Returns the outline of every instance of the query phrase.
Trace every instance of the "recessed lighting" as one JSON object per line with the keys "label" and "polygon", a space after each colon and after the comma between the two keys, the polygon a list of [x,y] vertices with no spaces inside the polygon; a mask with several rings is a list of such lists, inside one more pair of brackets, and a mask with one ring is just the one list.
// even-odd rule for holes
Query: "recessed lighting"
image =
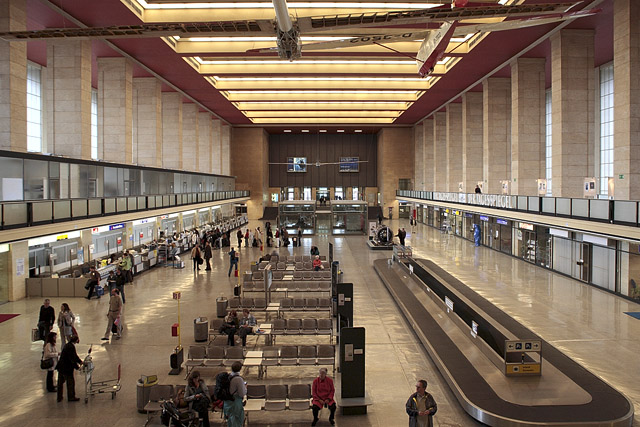
{"label": "recessed lighting", "polygon": [[360,133],[363,131],[361,130],[357,129],[359,130],[354,130],[355,133]]}
{"label": "recessed lighting", "polygon": [[338,133],[343,133],[346,131],[342,130],[337,130]]}
{"label": "recessed lighting", "polygon": [[308,130],[304,129],[300,131],[303,133],[307,133],[310,131]]}
{"label": "recessed lighting", "polygon": [[328,131],[323,129],[318,131],[321,133],[325,133]]}
{"label": "recessed lighting", "polygon": [[290,133],[293,131],[289,130],[284,130],[285,133]]}

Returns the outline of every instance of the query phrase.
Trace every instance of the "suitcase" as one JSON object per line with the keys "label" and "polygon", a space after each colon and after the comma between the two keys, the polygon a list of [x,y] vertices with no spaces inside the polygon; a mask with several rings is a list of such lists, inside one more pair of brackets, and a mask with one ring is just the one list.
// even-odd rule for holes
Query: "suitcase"
{"label": "suitcase", "polygon": [[237,283],[234,287],[234,296],[238,297],[241,296],[241,286],[238,284]]}
{"label": "suitcase", "polygon": [[99,298],[100,297],[104,295],[104,288],[101,286],[97,286],[96,289],[96,294]]}
{"label": "suitcase", "polygon": [[41,339],[40,336],[39,329],[37,328],[33,328],[31,331],[31,341],[33,342],[38,341]]}

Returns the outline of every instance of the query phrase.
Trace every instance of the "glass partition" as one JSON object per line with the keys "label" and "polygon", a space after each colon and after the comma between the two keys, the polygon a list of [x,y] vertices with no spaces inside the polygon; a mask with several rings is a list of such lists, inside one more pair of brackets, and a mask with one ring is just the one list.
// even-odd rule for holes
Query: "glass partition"
{"label": "glass partition", "polygon": [[301,228],[303,234],[315,234],[316,214],[316,209],[315,202],[303,201],[288,201],[279,204],[278,209],[279,213],[278,218],[278,224],[279,228],[285,228],[290,235],[297,234],[297,229]]}
{"label": "glass partition", "polygon": [[363,201],[338,201],[331,201],[331,208],[332,234],[366,234],[367,230],[367,214],[368,210],[367,203]]}

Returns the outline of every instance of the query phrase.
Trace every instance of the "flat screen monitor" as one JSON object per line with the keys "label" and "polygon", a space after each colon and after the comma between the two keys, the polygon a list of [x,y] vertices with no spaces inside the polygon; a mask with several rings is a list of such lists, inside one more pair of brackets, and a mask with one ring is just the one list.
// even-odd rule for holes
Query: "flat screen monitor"
{"label": "flat screen monitor", "polygon": [[288,157],[287,164],[287,172],[307,172],[307,157]]}
{"label": "flat screen monitor", "polygon": [[340,157],[339,168],[339,172],[359,172],[359,157]]}

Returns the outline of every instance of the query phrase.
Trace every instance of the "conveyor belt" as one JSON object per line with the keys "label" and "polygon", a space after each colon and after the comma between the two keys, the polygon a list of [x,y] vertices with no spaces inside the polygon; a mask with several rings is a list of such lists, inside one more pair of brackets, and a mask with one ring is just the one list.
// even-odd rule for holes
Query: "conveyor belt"
{"label": "conveyor belt", "polygon": [[[464,409],[473,417],[486,424],[500,426],[550,425],[583,426],[631,426],[633,419],[633,406],[626,397],[555,348],[466,286],[461,282],[430,261],[406,259],[413,266],[414,276],[424,282],[417,290],[408,286],[407,268],[396,263],[390,267],[385,259],[373,261],[375,269],[403,311],[408,320],[419,329],[419,336]],[[462,310],[466,304],[459,296],[464,297],[492,319],[481,319],[481,325],[489,326],[489,321],[496,323],[520,339],[541,339],[545,364],[551,364],[592,397],[591,401],[583,404],[539,404],[525,405],[513,403],[502,399],[461,351],[459,347],[441,327],[435,317],[426,308],[422,302],[424,295],[416,295],[416,292],[427,293],[425,282],[440,299],[446,295],[450,298],[456,297]],[[493,349],[492,341],[498,346],[499,335],[488,332],[489,344]],[[478,323],[479,314],[474,312],[473,318]]]}

